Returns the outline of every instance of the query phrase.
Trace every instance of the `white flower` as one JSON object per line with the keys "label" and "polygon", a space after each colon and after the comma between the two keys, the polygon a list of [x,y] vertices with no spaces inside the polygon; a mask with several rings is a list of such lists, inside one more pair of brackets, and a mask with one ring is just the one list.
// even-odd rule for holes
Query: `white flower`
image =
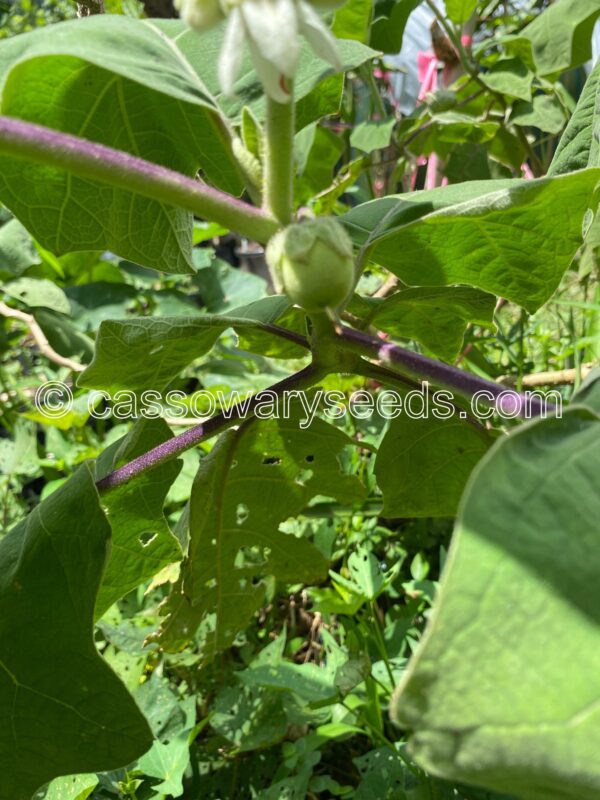
{"label": "white flower", "polygon": [[204,30],[226,14],[229,18],[219,61],[219,77],[224,93],[231,96],[241,67],[244,41],[248,44],[254,66],[267,94],[281,104],[291,100],[290,82],[296,74],[300,52],[300,37],[304,37],[318,56],[332,64],[337,69],[342,69],[335,38],[307,0],[176,0],[182,16],[189,25],[199,30]]}

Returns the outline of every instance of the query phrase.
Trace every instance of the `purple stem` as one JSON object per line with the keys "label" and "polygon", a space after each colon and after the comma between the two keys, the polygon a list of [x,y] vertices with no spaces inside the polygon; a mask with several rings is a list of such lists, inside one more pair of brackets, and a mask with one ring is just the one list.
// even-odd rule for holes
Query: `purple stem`
{"label": "purple stem", "polygon": [[344,327],[338,329],[338,337],[351,349],[361,354],[401,368],[407,375],[419,381],[429,381],[433,384],[447,388],[470,399],[477,395],[489,406],[493,406],[498,414],[511,418],[516,417],[530,418],[534,416],[544,415],[554,410],[554,406],[534,394],[522,394],[454,367],[408,350],[397,345],[386,343],[354,329]]}
{"label": "purple stem", "polygon": [[221,413],[165,442],[121,467],[99,480],[96,485],[100,492],[115,488],[124,484],[133,478],[179,455],[192,447],[234,425],[246,417],[251,415],[265,393],[281,395],[287,391],[310,387],[324,375],[323,371],[312,365],[311,365],[273,385],[263,392],[259,392],[249,400],[240,402],[227,411]]}
{"label": "purple stem", "polygon": [[279,228],[278,223],[263,211],[236,198],[180,173],[154,163],[88,140],[35,124],[0,115],[0,153],[13,157],[33,161],[64,170],[78,176],[107,183],[177,207],[186,209],[199,216],[221,224],[253,240],[265,243]]}

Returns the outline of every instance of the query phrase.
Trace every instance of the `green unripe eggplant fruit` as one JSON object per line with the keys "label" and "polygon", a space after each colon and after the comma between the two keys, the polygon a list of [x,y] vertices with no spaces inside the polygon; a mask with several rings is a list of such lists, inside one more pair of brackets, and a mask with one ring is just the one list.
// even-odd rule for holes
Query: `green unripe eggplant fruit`
{"label": "green unripe eggplant fruit", "polygon": [[344,227],[334,217],[323,217],[289,226],[276,234],[268,244],[266,258],[278,291],[284,291],[294,303],[313,313],[329,308],[334,309],[342,305],[351,293],[354,282],[354,264],[352,243]]}

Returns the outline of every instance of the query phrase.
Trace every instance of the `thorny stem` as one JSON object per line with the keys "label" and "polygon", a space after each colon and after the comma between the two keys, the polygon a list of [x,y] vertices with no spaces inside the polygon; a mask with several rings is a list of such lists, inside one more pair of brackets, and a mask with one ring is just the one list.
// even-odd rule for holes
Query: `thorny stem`
{"label": "thorny stem", "polygon": [[[235,425],[248,416],[252,416],[257,406],[264,398],[263,393],[259,392],[247,401],[242,401],[231,408],[165,442],[97,481],[97,487],[100,492],[121,486],[133,478],[179,455],[190,448]],[[275,384],[268,389],[269,394],[283,395],[287,391],[304,389],[309,387],[325,376],[325,372],[310,364],[309,366]]]}
{"label": "thorny stem", "polygon": [[192,178],[154,163],[82,138],[59,132],[46,127],[0,115],[0,153],[62,169],[80,177],[96,180],[190,211],[202,218],[209,219],[261,243],[266,243],[278,228],[277,222],[265,212]]}
{"label": "thorny stem", "polygon": [[295,106],[292,87],[291,86],[292,97],[289,103],[281,104],[267,96],[267,112],[265,124],[265,147],[264,186],[263,193],[265,210],[279,221],[281,225],[286,226],[291,223],[293,211],[293,175],[294,171],[293,146],[295,127]]}

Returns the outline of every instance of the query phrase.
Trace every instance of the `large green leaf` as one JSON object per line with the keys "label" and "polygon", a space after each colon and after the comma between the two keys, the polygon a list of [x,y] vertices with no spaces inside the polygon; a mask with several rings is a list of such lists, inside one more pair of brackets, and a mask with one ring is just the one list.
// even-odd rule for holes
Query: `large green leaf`
{"label": "large green leaf", "polygon": [[552,3],[514,38],[525,39],[531,43],[532,52],[538,74],[545,75],[566,70],[584,63],[590,59],[592,54],[591,44],[592,32],[596,20],[600,14],[600,0],[558,0]]}
{"label": "large green leaf", "polygon": [[[201,168],[208,179],[230,191],[239,192],[241,185],[230,150],[229,137],[213,98],[175,43],[167,38],[152,22],[111,15],[97,15],[89,18],[53,25],[3,42],[0,47],[1,113],[72,133],[140,156],[192,176]],[[104,184],[71,176],[63,171],[6,157],[0,158],[0,197],[45,247],[58,254],[79,250],[110,250],[133,261],[171,272],[191,272],[192,214]]]}
{"label": "large green leaf", "polygon": [[382,301],[355,297],[350,306],[350,311],[369,324],[374,325],[397,337],[417,340],[438,357],[448,361],[454,360],[460,352],[468,323],[476,323],[489,327],[493,326],[493,318],[496,301],[494,296],[469,287],[449,287],[413,288],[399,291]]}
{"label": "large green leaf", "polygon": [[587,210],[596,204],[594,193],[600,174],[599,169],[589,169],[568,175],[531,180],[476,181],[370,201],[350,211],[342,218],[356,244],[372,243],[371,259],[387,267],[409,285],[426,286],[467,284],[504,297],[534,311],[551,296],[582,242],[582,223]]}
{"label": "large green leaf", "polygon": [[598,137],[594,134],[598,128],[600,117],[600,61],[590,74],[579,99],[576,108],[560,141],[553,159],[548,171],[548,175],[558,175],[589,167],[596,167],[600,166]]}
{"label": "large green leaf", "polygon": [[297,515],[316,494],[333,497],[340,501],[353,503],[363,495],[363,487],[357,479],[342,473],[337,455],[351,441],[341,431],[316,418],[307,430],[299,429],[297,419],[251,419],[237,430],[226,433],[207,457],[202,460],[192,491],[190,518],[190,555],[184,566],[182,583],[176,587],[165,609],[169,615],[164,625],[161,641],[164,646],[176,648],[193,636],[201,624],[202,656],[205,661],[230,646],[264,601],[265,585],[259,578],[268,574],[288,583],[318,583],[327,573],[328,563],[309,540],[280,532],[279,527],[286,519]]}
{"label": "large green leaf", "polygon": [[79,379],[79,386],[101,389],[111,393],[121,390],[161,390],[187,365],[210,350],[220,335],[230,327],[240,329],[256,327],[264,330],[264,325],[275,321],[289,306],[287,299],[280,296],[274,296],[250,304],[233,312],[231,316],[199,315],[195,317],[150,317],[119,321],[106,321],[101,324],[93,361]]}
{"label": "large green leaf", "polygon": [[85,465],[0,542],[0,797],[4,800],[29,800],[36,789],[59,775],[103,771],[122,767],[143,754],[153,743],[149,727],[128,692],[98,654],[92,636],[92,622],[95,601],[110,544],[110,528],[102,510],[90,471]]}
{"label": "large green leaf", "polygon": [[[466,413],[457,411],[448,418],[437,418],[433,403],[425,416],[418,418],[420,407],[410,408],[392,421],[379,449],[375,466],[375,473],[384,497],[384,517],[449,517],[454,515],[466,483],[473,469],[485,454],[491,443],[491,438],[484,428],[473,422],[465,421]],[[452,411],[447,408],[439,411],[447,414]]]}
{"label": "large green leaf", "polygon": [[527,425],[500,442],[490,452],[472,478],[464,498],[434,614],[422,643],[393,702],[395,720],[412,731],[410,747],[419,765],[436,775],[510,793],[526,800],[595,800],[600,794],[600,764],[596,755],[600,730],[600,604],[597,597],[600,578],[600,420],[589,410],[572,408],[564,417]]}
{"label": "large green leaf", "polygon": [[[180,471],[181,462],[170,461],[144,473],[128,483],[105,492],[102,497],[102,504],[106,509],[112,532],[111,554],[104,575],[96,603],[96,618],[100,618],[112,604],[145,581],[150,579],[166,566],[181,559],[181,549],[177,539],[171,532],[163,514],[163,505],[170,487]],[[170,430],[162,419],[142,419],[127,437],[103,453],[97,464],[97,478],[101,478],[117,467],[132,460],[172,437]]]}

